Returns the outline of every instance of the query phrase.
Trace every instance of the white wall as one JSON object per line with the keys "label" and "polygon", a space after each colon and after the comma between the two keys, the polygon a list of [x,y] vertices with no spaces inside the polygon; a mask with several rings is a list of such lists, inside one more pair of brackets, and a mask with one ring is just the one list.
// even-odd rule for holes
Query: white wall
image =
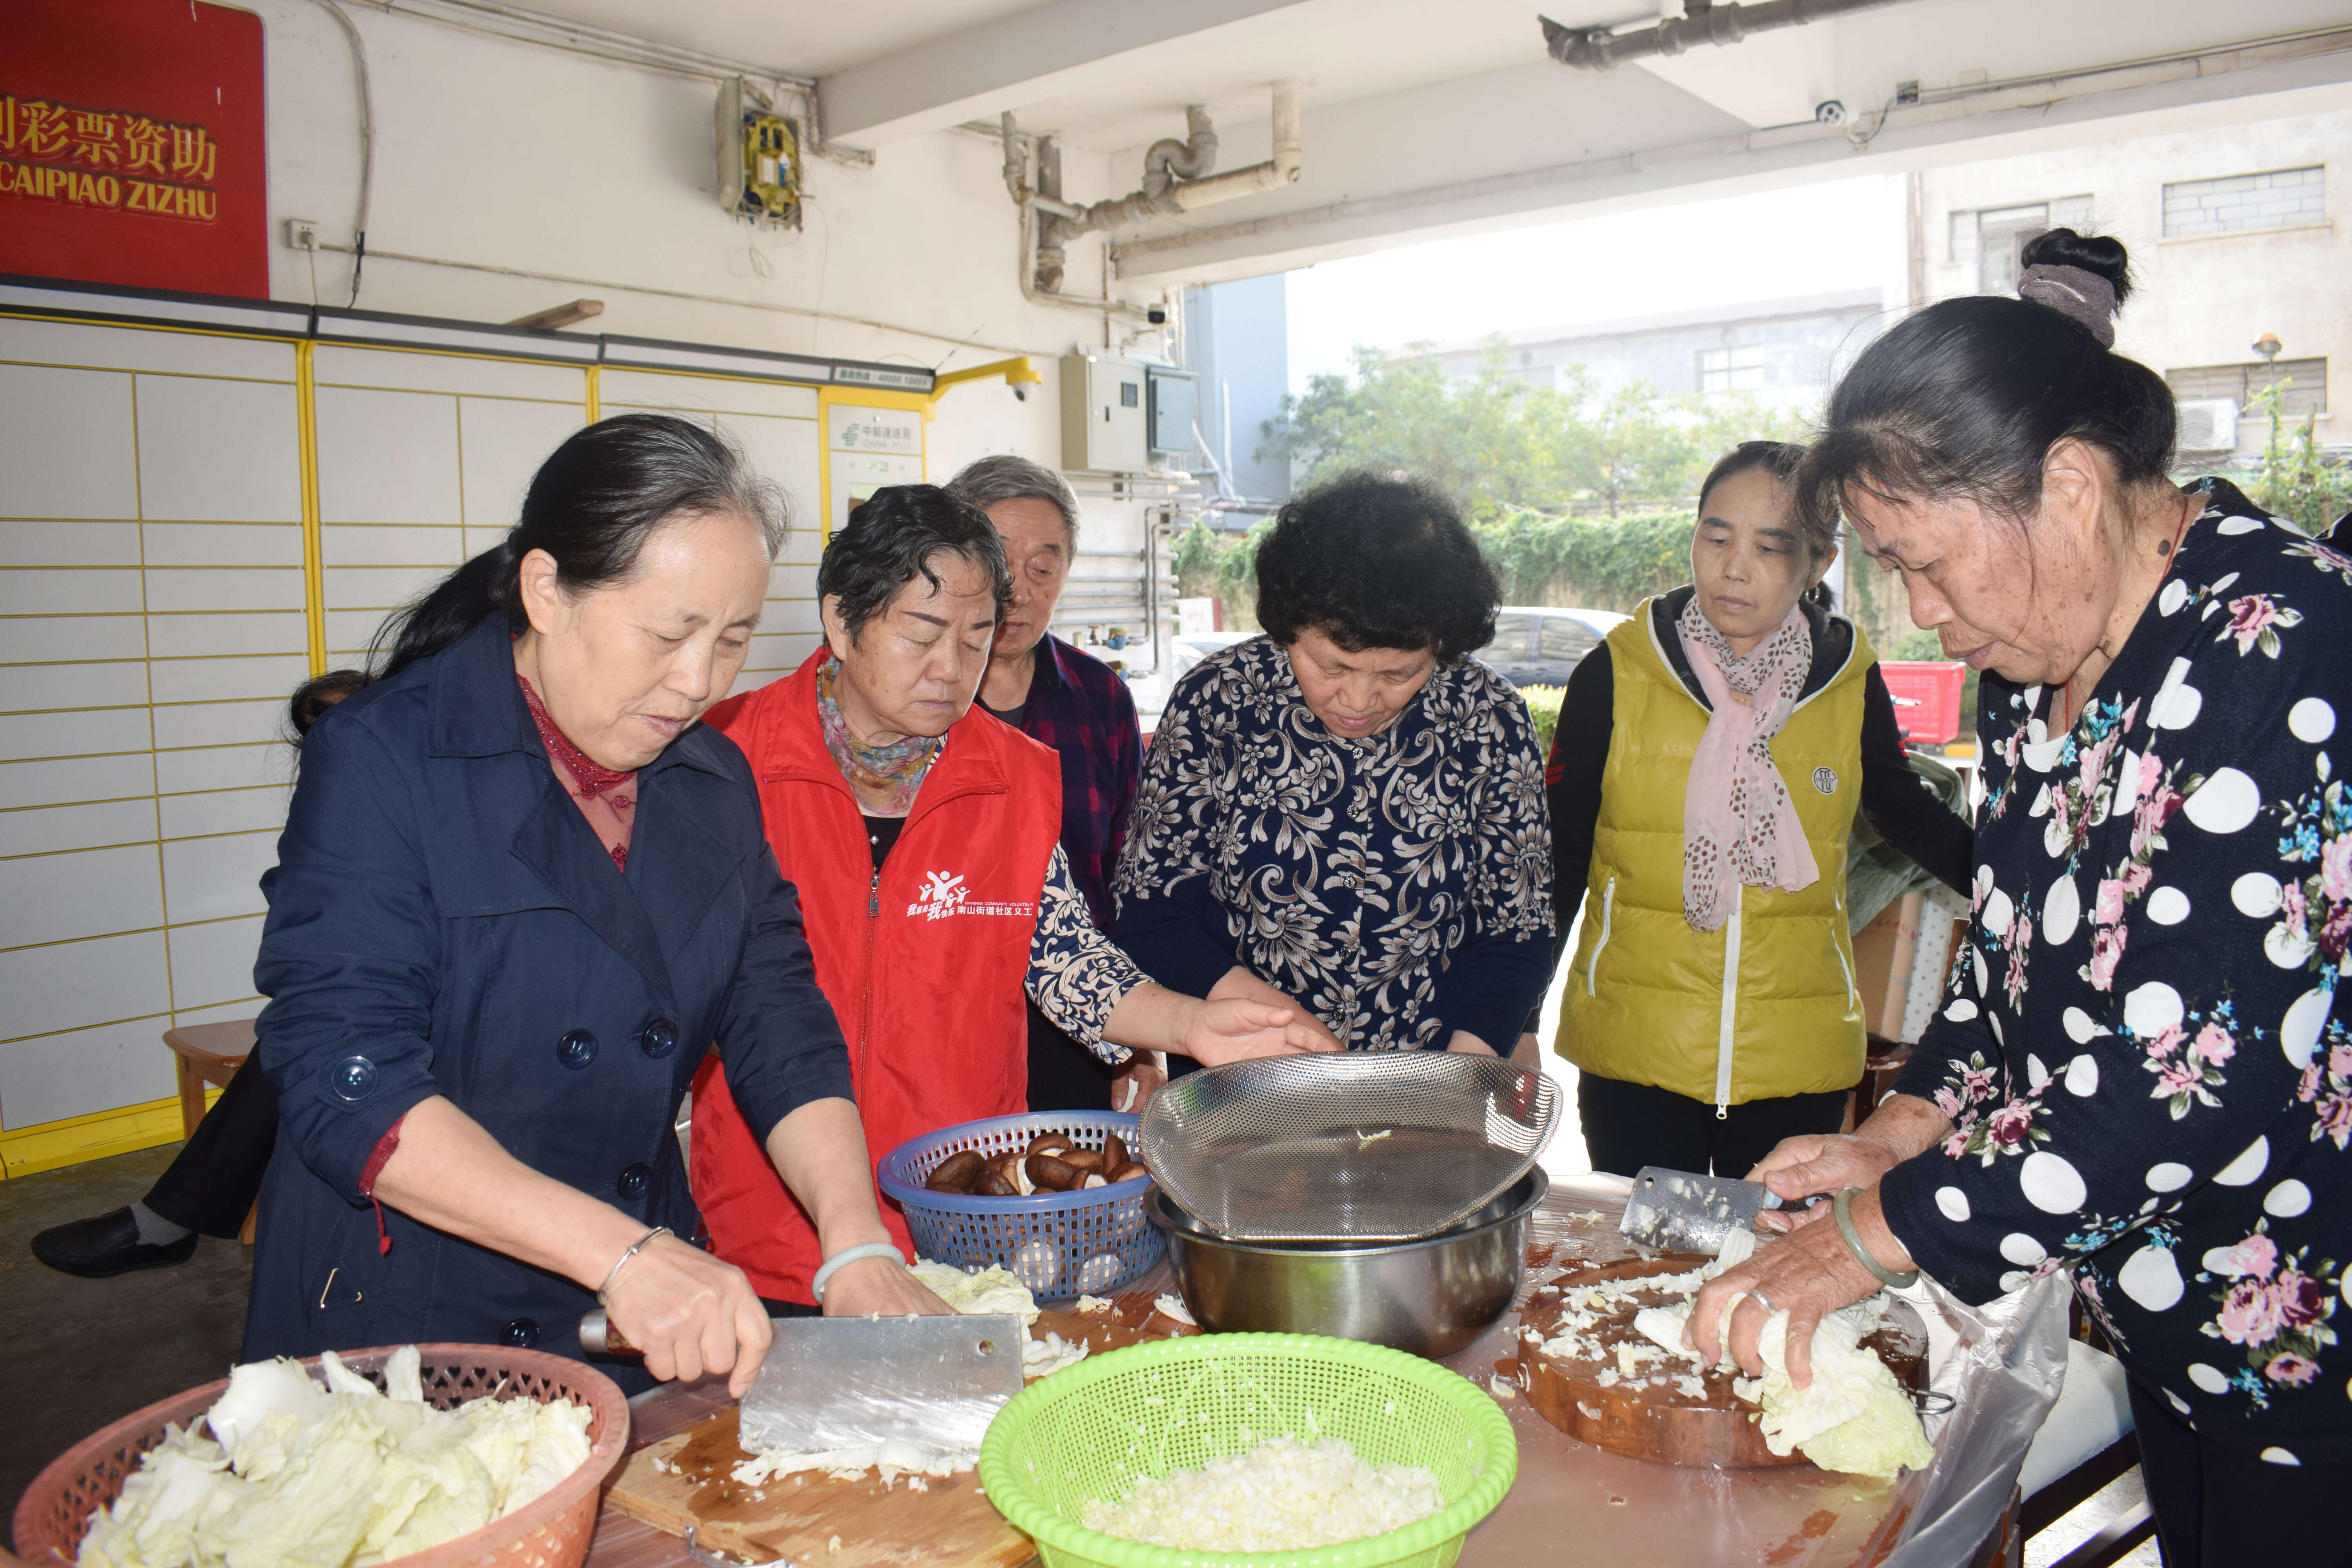
{"label": "white wall", "polygon": [[[295,349],[286,342],[0,319],[0,1133],[159,1100],[173,1091],[163,1028],[257,1013],[250,970],[291,768],[278,730],[286,695],[309,671]],[[1016,227],[990,141],[951,132],[903,144],[870,170],[812,163],[808,229],[755,234],[716,207],[710,84],[574,58],[353,7],[373,69],[377,136],[372,247],[574,279],[589,285],[371,258],[360,308],[494,322],[585,295],[606,301],[591,331],[955,369],[1027,352],[1048,374],[1020,401],[1002,381],[959,387],[941,399],[927,438],[933,480],[991,451],[1059,459],[1058,353],[1106,343],[1101,315],[1026,303],[1015,283]],[[326,650],[330,665],[356,663],[384,613],[497,536],[541,458],[586,416],[583,369],[320,343],[313,361]],[[329,16],[299,0],[260,0],[268,53],[272,295],[286,302],[347,301],[350,258],[309,256],[280,243],[285,217],[312,218],[331,242],[349,238],[360,162],[348,44]],[[786,489],[794,521],[745,686],[790,669],[814,645],[821,444],[813,389],[605,368],[602,406],[677,408],[716,420]],[[1094,495],[1086,500],[1086,551],[1139,551],[1142,507]],[[1109,176],[1107,160],[1073,157],[1065,168],[1077,194]],[[1098,287],[1098,250],[1074,246],[1073,288]],[[782,304],[873,319],[878,327],[769,309]],[[618,282],[716,298],[696,301],[610,287]],[[1117,563],[1096,558],[1079,574],[1118,575]]]}
{"label": "white wall", "polygon": [[[357,303],[362,309],[502,322],[579,297],[601,298],[606,311],[580,330],[955,369],[1024,353],[1044,358],[1113,345],[1101,313],[1026,302],[1017,282],[1018,226],[993,139],[952,131],[894,144],[869,167],[809,159],[803,230],[753,230],[717,206],[712,83],[468,33],[414,18],[347,5],[366,43],[375,94],[375,173],[368,236],[370,248],[583,280],[561,282],[370,257]],[[281,244],[284,218],[311,218],[329,242],[350,242],[360,169],[357,100],[348,41],[329,16],[306,0],[251,0],[268,36],[272,295],[284,301],[347,302],[351,258],[329,252],[313,258]],[[929,433],[929,474],[939,482],[978,456],[1010,450],[1050,464],[1059,461],[1058,380],[1044,363],[1047,380],[1018,401],[1002,381],[960,387],[941,401]],[[1086,526],[1104,548],[1140,548],[1140,509],[1089,497]],[[1077,201],[1115,194],[1109,157],[1075,151],[1065,156],[1066,190]],[[1068,292],[1100,290],[1101,246],[1072,245]],[[612,283],[711,298],[632,292]]]}

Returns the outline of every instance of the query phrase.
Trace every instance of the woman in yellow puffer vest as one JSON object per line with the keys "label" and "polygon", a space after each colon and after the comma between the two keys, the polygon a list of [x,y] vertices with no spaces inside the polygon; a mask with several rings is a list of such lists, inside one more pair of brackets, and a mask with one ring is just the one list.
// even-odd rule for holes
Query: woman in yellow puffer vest
{"label": "woman in yellow puffer vest", "polygon": [[1560,932],[1580,896],[1585,910],[1555,1047],[1580,1069],[1579,1109],[1594,1168],[1631,1174],[1645,1163],[1741,1177],[1783,1137],[1840,1130],[1848,1094],[1863,1075],[1865,1045],[1845,907],[1846,842],[1858,810],[1888,840],[1956,890],[1967,889],[1973,836],[1910,769],[1892,703],[1869,644],[1850,621],[1831,613],[1822,578],[1835,554],[1834,534],[1809,535],[1796,520],[1789,483],[1803,448],[1755,440],[1724,457],[1703,485],[1691,552],[1694,584],[1645,602],[1577,668],[1567,688],[1548,769]]}

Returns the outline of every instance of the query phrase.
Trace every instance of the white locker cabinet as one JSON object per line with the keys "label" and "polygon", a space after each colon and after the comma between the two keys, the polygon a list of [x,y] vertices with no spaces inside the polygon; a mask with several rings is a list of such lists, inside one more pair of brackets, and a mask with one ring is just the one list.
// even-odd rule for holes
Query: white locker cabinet
{"label": "white locker cabinet", "polygon": [[161,1100],[174,1089],[163,1029],[257,1012],[251,971],[263,910],[257,878],[273,860],[292,761],[276,729],[286,694],[309,672],[297,345],[286,342],[11,318],[0,321],[0,1132]]}
{"label": "white locker cabinet", "polygon": [[1148,469],[1146,370],[1139,363],[1109,357],[1074,355],[1062,359],[1063,468],[1070,471],[1138,473]]}
{"label": "white locker cabinet", "polygon": [[[788,673],[820,643],[814,584],[830,488],[839,511],[877,484],[922,479],[924,412],[836,405],[827,441],[830,363],[638,342],[628,352],[684,360],[678,371],[599,363],[612,342],[302,308],[0,285],[0,1175],[176,1139],[180,1119],[163,1029],[256,1015],[252,968],[265,910],[257,882],[274,862],[295,763],[283,730],[286,698],[314,668],[361,664],[386,616],[510,528],[541,460],[592,416],[649,409],[679,415],[729,436],[784,493],[788,531],[739,691]],[[883,367],[841,367],[872,393],[877,376],[904,376],[919,398],[929,378]]]}

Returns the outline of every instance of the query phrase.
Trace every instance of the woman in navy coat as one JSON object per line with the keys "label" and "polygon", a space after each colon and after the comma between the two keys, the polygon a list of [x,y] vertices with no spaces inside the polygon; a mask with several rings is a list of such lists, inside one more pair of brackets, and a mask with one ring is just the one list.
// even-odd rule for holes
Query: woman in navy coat
{"label": "woman in navy coat", "polygon": [[741,668],[781,535],[777,493],[708,429],[666,416],[629,416],[583,428],[541,468],[509,540],[468,563],[395,622],[382,679],[327,714],[307,737],[257,963],[259,1058],[281,1093],[281,1127],[262,1194],[245,1357],[422,1341],[503,1342],[579,1355],[578,1320],[601,1299],[655,1379],[729,1371],[740,1394],[769,1345],[766,1315],[740,1272],[688,1244],[696,1215],[672,1127],[681,1097],[710,1043],[782,1179],[814,1220],[834,1273],[823,1300],[829,1313],[945,1310],[902,1268],[877,1212],[841,1033],[814,977],[795,898],[766,846],[749,765],[730,740],[696,723]]}

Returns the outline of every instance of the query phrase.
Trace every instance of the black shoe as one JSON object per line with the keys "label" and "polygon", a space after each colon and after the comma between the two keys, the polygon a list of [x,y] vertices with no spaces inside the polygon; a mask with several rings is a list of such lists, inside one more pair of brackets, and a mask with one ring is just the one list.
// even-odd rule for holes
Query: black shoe
{"label": "black shoe", "polygon": [[104,1215],[58,1226],[36,1235],[30,1247],[37,1259],[64,1273],[85,1278],[104,1278],[141,1269],[173,1267],[188,1261],[194,1254],[199,1237],[194,1231],[173,1242],[161,1245],[141,1243],[135,1220],[127,1205]]}

